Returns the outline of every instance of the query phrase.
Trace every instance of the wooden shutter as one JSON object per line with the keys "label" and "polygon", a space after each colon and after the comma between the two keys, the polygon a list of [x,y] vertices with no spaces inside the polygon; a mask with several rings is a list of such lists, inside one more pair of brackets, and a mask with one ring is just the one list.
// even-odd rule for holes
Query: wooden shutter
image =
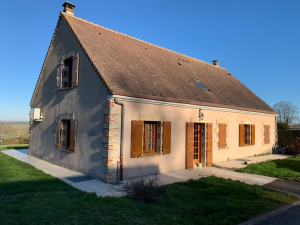
{"label": "wooden shutter", "polygon": [[62,77],[64,65],[63,60],[62,61],[58,63],[58,67],[57,78],[56,77],[57,81],[57,89],[60,89],[58,90],[62,89]]}
{"label": "wooden shutter", "polygon": [[60,149],[61,145],[60,147],[60,136],[61,124],[61,120],[58,120],[57,118],[56,122],[56,126],[55,139],[55,147],[58,149]]}
{"label": "wooden shutter", "polygon": [[194,123],[190,122],[187,122],[186,125],[186,169],[191,170],[193,170],[193,161],[194,147],[193,149],[194,141]]}
{"label": "wooden shutter", "polygon": [[168,154],[172,153],[171,152],[171,122],[167,121],[166,120],[163,124],[163,149],[162,153],[163,155]]}
{"label": "wooden shutter", "polygon": [[206,143],[206,166],[208,167],[212,166],[212,123],[207,123],[206,126],[207,130],[206,131],[207,138]]}
{"label": "wooden shutter", "polygon": [[77,120],[72,119],[70,122],[70,131],[67,132],[70,132],[70,143],[69,148],[70,152],[76,152],[76,148],[77,134]]}
{"label": "wooden shutter", "polygon": [[226,146],[226,129],[227,125],[222,123],[220,123],[219,126],[219,148],[222,149],[222,148],[226,148],[227,144]]}
{"label": "wooden shutter", "polygon": [[79,53],[73,55],[72,68],[72,87],[78,86],[78,79],[79,63]]}
{"label": "wooden shutter", "polygon": [[270,125],[265,125],[264,128],[264,144],[269,144],[270,142]]}
{"label": "wooden shutter", "polygon": [[241,147],[245,146],[245,126],[244,124],[240,124],[239,127],[239,146]]}
{"label": "wooden shutter", "polygon": [[132,121],[131,128],[131,158],[133,158],[142,157],[143,145],[143,127],[144,121]]}
{"label": "wooden shutter", "polygon": [[251,145],[255,145],[255,125],[251,125]]}

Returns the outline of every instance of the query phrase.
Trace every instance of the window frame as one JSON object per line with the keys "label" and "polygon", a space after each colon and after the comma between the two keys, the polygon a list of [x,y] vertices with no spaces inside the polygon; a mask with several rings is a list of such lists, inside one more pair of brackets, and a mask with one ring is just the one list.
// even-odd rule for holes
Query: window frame
{"label": "window frame", "polygon": [[193,81],[202,89],[206,91],[212,92],[211,91],[211,90],[204,85],[203,82],[202,82],[199,80],[195,78],[192,78]]}
{"label": "window frame", "polygon": [[[243,132],[239,131],[239,139],[241,142],[241,134],[243,134],[242,138],[243,140],[242,145],[240,141],[239,146],[239,147],[254,146],[255,144],[255,124],[240,124],[239,127],[240,130],[242,125],[243,127]],[[253,130],[251,129],[254,129],[254,138],[253,135]]]}
{"label": "window frame", "polygon": [[77,144],[77,138],[78,120],[74,119],[74,115],[72,114],[66,113],[68,114],[62,114],[56,121],[55,143],[55,145],[56,149],[67,152],[74,153],[76,152]]}
{"label": "window frame", "polygon": [[[143,137],[143,150],[142,148],[143,154],[153,154],[157,153],[157,121],[144,121],[143,132],[142,139]],[[150,136],[148,135],[149,131],[150,131],[151,134],[151,130],[153,132],[153,136]],[[154,149],[148,150],[148,148],[149,144]],[[149,130],[149,126],[152,125],[153,125],[153,129],[151,129]],[[150,139],[152,138],[153,140],[154,141],[149,143],[149,137]]]}
{"label": "window frame", "polygon": [[[166,155],[171,154],[171,142],[172,130],[171,121],[165,121],[157,120],[153,121],[147,120],[131,120],[131,147],[130,158],[139,158],[155,156]],[[145,125],[150,124],[148,123],[155,124],[151,130],[153,130],[153,136],[149,137],[147,128]],[[146,146],[148,146],[148,138],[153,138],[153,142],[151,142],[151,146],[153,146],[153,149],[145,150]],[[146,137],[147,143],[145,140]],[[145,134],[146,131],[146,136]]]}
{"label": "window frame", "polygon": [[72,89],[78,86],[79,80],[79,53],[75,53],[72,55],[69,54],[61,60],[58,64],[58,70],[56,80],[57,78],[57,89],[58,91],[62,91]]}

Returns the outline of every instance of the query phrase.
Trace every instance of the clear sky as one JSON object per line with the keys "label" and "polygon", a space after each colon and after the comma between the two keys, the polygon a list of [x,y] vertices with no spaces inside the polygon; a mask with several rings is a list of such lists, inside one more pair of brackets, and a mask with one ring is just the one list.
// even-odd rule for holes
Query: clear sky
{"label": "clear sky", "polygon": [[[300,0],[294,0],[188,0],[108,0],[68,0],[76,5],[75,15],[81,18],[160,46],[209,62],[215,59],[220,60],[220,66],[225,67],[242,82],[267,103],[271,106],[280,101],[289,101],[300,108],[299,86],[300,82],[299,54],[300,50]],[[62,9],[63,0],[40,1],[34,0],[1,0],[0,7],[0,54],[0,120],[28,120],[29,103],[55,28],[59,14]]]}

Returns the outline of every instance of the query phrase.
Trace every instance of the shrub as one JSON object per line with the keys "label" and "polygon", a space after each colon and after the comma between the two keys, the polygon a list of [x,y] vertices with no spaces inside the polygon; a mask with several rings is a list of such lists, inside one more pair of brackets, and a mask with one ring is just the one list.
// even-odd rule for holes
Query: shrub
{"label": "shrub", "polygon": [[14,138],[4,138],[3,141],[3,145],[16,144],[28,144],[28,137],[16,137]]}
{"label": "shrub", "polygon": [[298,130],[289,130],[285,131],[278,131],[278,143],[280,147],[283,147],[290,148],[292,144],[298,136],[299,138],[300,136],[300,131]]}
{"label": "shrub", "polygon": [[146,177],[142,176],[142,177],[137,178],[127,181],[123,184],[119,186],[111,186],[110,189],[114,191],[121,192],[131,197],[132,200],[138,201],[149,204],[151,203],[155,203],[156,202],[156,198],[164,194],[165,192],[164,188],[158,184],[160,184],[160,183],[157,176],[151,177]]}
{"label": "shrub", "polygon": [[291,147],[291,150],[295,156],[299,155],[300,153],[300,137],[299,137],[297,138],[296,139],[292,144]]}

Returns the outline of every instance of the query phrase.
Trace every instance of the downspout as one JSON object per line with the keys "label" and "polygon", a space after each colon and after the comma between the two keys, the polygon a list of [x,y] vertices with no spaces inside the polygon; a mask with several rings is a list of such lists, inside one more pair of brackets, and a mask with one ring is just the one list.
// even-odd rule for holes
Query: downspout
{"label": "downspout", "polygon": [[123,149],[124,133],[124,119],[125,111],[125,107],[124,103],[120,102],[119,102],[117,98],[114,98],[114,102],[119,105],[121,105],[121,127],[120,144],[120,175],[118,175],[117,179],[121,181],[123,181]]}

